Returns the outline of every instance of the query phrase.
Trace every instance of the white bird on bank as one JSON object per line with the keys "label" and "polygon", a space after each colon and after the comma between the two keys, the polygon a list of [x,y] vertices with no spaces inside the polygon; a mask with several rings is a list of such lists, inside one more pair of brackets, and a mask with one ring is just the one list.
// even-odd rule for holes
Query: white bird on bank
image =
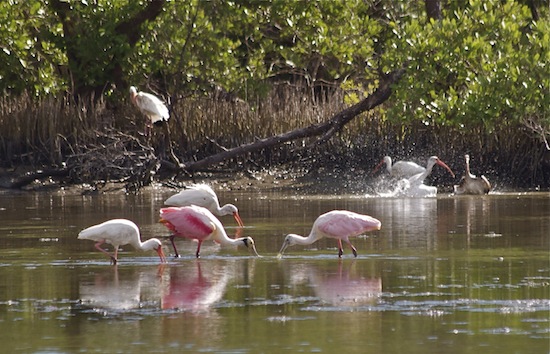
{"label": "white bird on bank", "polygon": [[[144,242],[141,241],[139,227],[133,222],[126,219],[112,219],[100,224],[89,227],[81,231],[78,235],[78,239],[83,239],[96,241],[95,248],[109,256],[113,264],[116,265],[118,260],[118,250],[120,246],[128,244],[139,250],[144,251],[155,250],[158,254],[162,264],[166,261],[162,248],[162,244],[158,239],[154,238],[149,239]],[[99,246],[105,243],[113,245],[114,249],[114,256]]]}
{"label": "white bird on bank", "polygon": [[169,112],[167,107],[160,99],[153,95],[149,93],[142,92],[138,92],[135,86],[130,86],[130,94],[132,102],[137,106],[142,113],[148,117],[148,120],[146,124],[147,132],[151,129],[151,124],[160,124],[169,120]]}
{"label": "white bird on bank", "polygon": [[218,216],[233,215],[239,226],[243,227],[244,225],[241,219],[236,206],[232,204],[227,204],[220,206],[219,200],[216,194],[212,188],[205,184],[195,184],[168,198],[164,203],[165,205],[178,207],[194,205],[204,207],[214,214]]}
{"label": "white bird on bank", "polygon": [[470,158],[468,154],[464,156],[465,158],[465,174],[460,180],[459,184],[454,186],[454,190],[455,194],[470,194],[477,195],[486,194],[490,191],[492,187],[488,180],[485,176],[478,177],[470,172],[470,168],[469,164]]}

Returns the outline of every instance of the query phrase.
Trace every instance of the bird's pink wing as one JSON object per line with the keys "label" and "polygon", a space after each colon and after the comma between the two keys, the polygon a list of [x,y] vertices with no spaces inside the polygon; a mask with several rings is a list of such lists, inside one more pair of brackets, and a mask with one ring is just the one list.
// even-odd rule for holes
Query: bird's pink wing
{"label": "bird's pink wing", "polygon": [[204,214],[197,212],[195,208],[189,207],[183,207],[179,208],[175,207],[169,208],[162,208],[160,212],[160,217],[164,220],[167,227],[176,234],[184,237],[202,240],[206,239],[215,229],[212,223]]}
{"label": "bird's pink wing", "polygon": [[326,237],[339,238],[345,238],[359,235],[365,232],[378,229],[380,228],[380,221],[367,215],[358,214],[346,211],[339,213],[334,213],[331,217],[326,219],[318,225],[318,230],[323,233]]}

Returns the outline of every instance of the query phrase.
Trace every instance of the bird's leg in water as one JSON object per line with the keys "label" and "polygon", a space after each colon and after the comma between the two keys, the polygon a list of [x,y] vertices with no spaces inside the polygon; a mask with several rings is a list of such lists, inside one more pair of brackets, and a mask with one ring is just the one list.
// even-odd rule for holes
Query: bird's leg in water
{"label": "bird's leg in water", "polygon": [[338,244],[338,257],[341,258],[343,254],[343,249],[341,239],[339,239],[337,240]]}
{"label": "bird's leg in water", "polygon": [[352,242],[348,242],[349,245],[354,255],[354,257],[357,257],[357,251],[355,247],[350,243]]}
{"label": "bird's leg in water", "polygon": [[202,242],[202,240],[198,240],[198,244],[196,252],[196,258],[200,258],[200,250]]}
{"label": "bird's leg in water", "polygon": [[116,247],[115,250],[115,256],[112,255],[108,252],[99,246],[101,246],[104,242],[105,244],[105,240],[101,241],[100,241],[95,244],[95,248],[100,251],[104,253],[111,259],[111,263],[114,265],[116,265],[117,260],[116,255]]}
{"label": "bird's leg in water", "polygon": [[171,235],[169,238],[174,249],[176,259],[177,258],[181,257],[180,256],[178,252],[174,241],[175,235]]}

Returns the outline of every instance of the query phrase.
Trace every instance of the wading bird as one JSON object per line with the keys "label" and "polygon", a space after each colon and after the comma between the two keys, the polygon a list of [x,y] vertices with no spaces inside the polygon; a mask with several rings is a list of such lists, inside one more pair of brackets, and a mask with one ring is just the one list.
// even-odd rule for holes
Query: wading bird
{"label": "wading bird", "polygon": [[258,256],[253,239],[250,237],[242,237],[235,239],[229,238],[226,233],[221,222],[206,208],[194,205],[183,207],[174,207],[162,208],[160,211],[160,222],[164,224],[172,233],[170,240],[174,249],[176,257],[179,257],[174,240],[175,237],[179,237],[197,240],[198,244],[195,256],[200,258],[200,249],[204,240],[212,240],[223,245],[243,245],[250,249]]}
{"label": "wading bird", "polygon": [[464,155],[465,161],[465,175],[461,179],[458,185],[454,185],[454,190],[455,194],[470,194],[477,195],[486,194],[490,191],[492,187],[488,180],[485,176],[478,177],[470,172],[470,168],[469,164],[470,158],[468,154]]}
{"label": "wading bird", "polygon": [[150,93],[140,92],[137,91],[136,87],[132,86],[130,88],[130,94],[132,102],[137,106],[142,113],[148,117],[146,124],[146,135],[149,135],[152,124],[161,124],[169,119],[169,113],[168,109],[164,103],[158,98]]}
{"label": "wading bird", "polygon": [[164,203],[166,206],[179,206],[177,207],[194,205],[203,207],[209,210],[214,214],[218,216],[233,215],[233,216],[240,227],[244,226],[239,214],[236,206],[232,204],[226,204],[221,207],[217,196],[211,187],[205,184],[195,184],[168,198]]}
{"label": "wading bird", "polygon": [[[100,224],[89,227],[81,231],[78,235],[78,239],[83,239],[96,241],[95,248],[109,256],[113,264],[116,265],[118,260],[118,250],[119,246],[129,244],[139,250],[144,251],[155,250],[158,254],[162,264],[166,261],[162,248],[162,244],[158,239],[154,238],[149,239],[144,242],[140,241],[140,232],[138,226],[132,221],[124,219],[113,219]],[[114,249],[114,255],[112,255],[100,246],[105,243],[113,245]]]}
{"label": "wading bird", "polygon": [[373,171],[373,173],[379,170],[382,165],[386,164],[386,169],[391,176],[399,178],[406,178],[411,177],[417,174],[425,171],[425,168],[411,161],[398,161],[392,164],[392,160],[390,156],[385,156],[381,162],[377,165]]}
{"label": "wading bird", "polygon": [[403,183],[403,187],[402,194],[411,197],[431,197],[436,196],[437,192],[437,187],[433,186],[428,186],[423,183],[426,178],[431,174],[433,168],[436,164],[441,166],[445,168],[454,178],[455,176],[454,172],[442,161],[436,156],[431,156],[428,160],[426,168],[424,172],[415,175],[407,179],[402,180],[399,182]]}
{"label": "wading bird", "polygon": [[332,238],[337,239],[339,252],[337,256],[342,257],[343,252],[342,241],[349,245],[355,257],[357,257],[357,249],[349,242],[349,237],[357,236],[369,231],[381,229],[381,222],[370,216],[344,210],[334,210],[319,216],[314,223],[308,237],[292,234],[286,236],[278,256],[281,257],[286,248],[293,245],[309,245],[317,241],[322,238]]}
{"label": "wading bird", "polygon": [[[392,160],[390,156],[385,156],[381,162],[377,165],[373,171],[374,174],[383,164],[386,164],[386,170],[393,176],[399,178],[410,178],[426,171],[426,167],[421,166],[411,161],[398,161],[392,164]],[[431,156],[427,161],[427,167],[431,160],[437,159],[437,156]],[[454,173],[448,169],[451,174],[454,178]]]}

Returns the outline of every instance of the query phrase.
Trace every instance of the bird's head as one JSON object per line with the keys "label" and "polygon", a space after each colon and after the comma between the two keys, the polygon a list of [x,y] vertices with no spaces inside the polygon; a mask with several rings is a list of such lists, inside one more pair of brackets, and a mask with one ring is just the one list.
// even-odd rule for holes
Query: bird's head
{"label": "bird's head", "polygon": [[137,90],[135,86],[131,86],[129,91],[130,93],[130,97],[133,103],[135,104],[137,102],[135,102],[137,94]]}
{"label": "bird's head", "polygon": [[161,263],[165,263],[166,262],[166,258],[163,251],[161,241],[155,238],[152,238],[143,243],[143,249],[146,250],[155,250],[159,256]]}
{"label": "bird's head", "polygon": [[250,250],[252,250],[254,254],[258,257],[260,257],[256,250],[254,240],[250,237],[244,237],[243,236],[242,241],[246,247]]}
{"label": "bird's head", "polygon": [[298,235],[292,234],[287,234],[285,238],[282,246],[279,252],[278,256],[279,258],[282,257],[283,252],[285,251],[287,247],[294,245],[297,243],[297,237],[299,237]]}
{"label": "bird's head", "polygon": [[235,205],[231,204],[226,204],[222,207],[220,212],[221,216],[226,215],[233,215],[233,216],[240,227],[243,227],[244,225],[238,211],[238,209]]}

